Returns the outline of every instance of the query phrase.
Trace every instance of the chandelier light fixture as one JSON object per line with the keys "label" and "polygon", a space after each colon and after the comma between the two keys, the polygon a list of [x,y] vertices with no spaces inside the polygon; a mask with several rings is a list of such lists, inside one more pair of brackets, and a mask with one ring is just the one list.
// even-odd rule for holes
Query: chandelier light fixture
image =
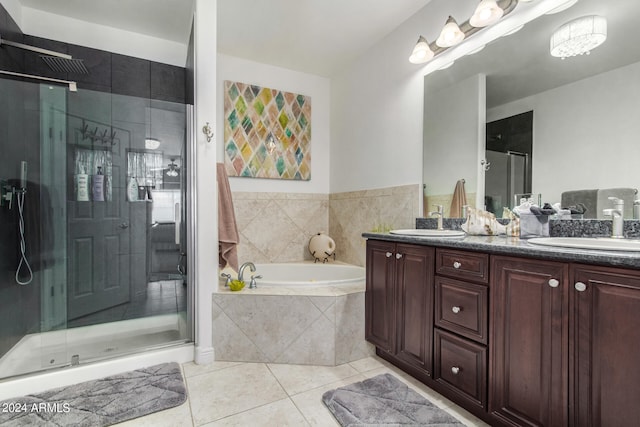
{"label": "chandelier light fixture", "polygon": [[579,55],[590,54],[590,51],[602,44],[607,39],[607,23],[605,18],[597,15],[592,15],[575,19],[566,23],[556,30],[551,37],[550,42],[550,51],[551,55],[562,59]]}

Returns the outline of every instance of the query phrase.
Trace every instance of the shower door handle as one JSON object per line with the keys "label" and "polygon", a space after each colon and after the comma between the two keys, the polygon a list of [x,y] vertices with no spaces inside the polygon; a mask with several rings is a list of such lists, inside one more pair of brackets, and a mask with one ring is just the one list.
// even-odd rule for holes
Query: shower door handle
{"label": "shower door handle", "polygon": [[181,214],[180,203],[175,203],[174,208],[175,233],[175,243],[176,245],[180,245],[180,240],[181,218]]}
{"label": "shower door handle", "polygon": [[119,228],[123,229],[127,229],[129,227],[129,223],[125,222],[122,222],[119,226]]}

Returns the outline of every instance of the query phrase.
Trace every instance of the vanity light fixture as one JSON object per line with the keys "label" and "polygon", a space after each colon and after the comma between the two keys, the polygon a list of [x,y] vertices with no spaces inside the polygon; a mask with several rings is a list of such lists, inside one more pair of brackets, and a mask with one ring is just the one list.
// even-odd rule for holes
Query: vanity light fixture
{"label": "vanity light fixture", "polygon": [[502,17],[504,13],[503,9],[498,6],[495,0],[481,0],[474,13],[469,20],[469,24],[474,27],[486,27],[498,21]]}
{"label": "vanity light fixture", "polygon": [[461,42],[465,37],[465,33],[461,31],[461,30],[456,21],[452,16],[449,16],[447,20],[445,25],[436,41],[436,44],[441,47],[451,47]]}
{"label": "vanity light fixture", "polygon": [[575,19],[566,23],[554,32],[550,40],[550,52],[552,56],[564,59],[570,57],[586,54],[590,54],[590,51],[603,43],[607,37],[607,23],[605,18],[597,15],[591,15]]}
{"label": "vanity light fixture", "polygon": [[422,36],[420,36],[415,46],[409,59],[410,63],[418,64],[426,62],[433,58],[434,54],[429,45],[426,39]]}
{"label": "vanity light fixture", "polygon": [[495,23],[514,10],[519,1],[534,1],[532,0],[480,0],[480,1],[472,17],[467,21],[459,26],[453,17],[449,16],[436,41],[429,44],[424,36],[420,36],[409,58],[410,63],[421,64],[429,61],[434,57],[440,54],[450,48],[460,43],[467,38],[484,28]]}

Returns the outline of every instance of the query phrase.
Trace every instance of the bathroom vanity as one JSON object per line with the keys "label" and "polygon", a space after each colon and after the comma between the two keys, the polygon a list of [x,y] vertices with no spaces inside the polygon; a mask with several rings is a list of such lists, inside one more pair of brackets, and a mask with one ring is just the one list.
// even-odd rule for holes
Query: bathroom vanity
{"label": "bathroom vanity", "polygon": [[640,418],[640,366],[640,253],[619,252],[541,247],[516,238],[468,236],[462,239],[432,238],[387,234],[363,233],[367,239],[366,292],[366,339],[375,345],[379,355],[492,425],[519,426],[612,426],[635,425]]}

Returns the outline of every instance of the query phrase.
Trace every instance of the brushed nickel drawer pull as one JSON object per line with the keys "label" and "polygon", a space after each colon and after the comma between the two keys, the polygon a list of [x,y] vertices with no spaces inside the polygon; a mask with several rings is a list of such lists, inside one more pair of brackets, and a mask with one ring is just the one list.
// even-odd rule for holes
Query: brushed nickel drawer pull
{"label": "brushed nickel drawer pull", "polygon": [[550,287],[555,288],[559,286],[559,281],[557,279],[553,278],[551,279],[549,279],[548,283]]}
{"label": "brushed nickel drawer pull", "polygon": [[456,314],[460,313],[462,310],[462,308],[458,306],[454,306],[453,308],[452,306],[452,312]]}
{"label": "brushed nickel drawer pull", "polygon": [[456,261],[453,263],[453,267],[456,269],[458,269],[463,265],[460,262]]}
{"label": "brushed nickel drawer pull", "polygon": [[460,372],[460,368],[455,366],[451,368],[451,372],[455,375],[456,375]]}
{"label": "brushed nickel drawer pull", "polygon": [[397,253],[396,255],[396,259],[400,259],[404,256],[400,253]]}
{"label": "brushed nickel drawer pull", "polygon": [[386,257],[389,258],[393,255],[391,252],[386,252]]}

